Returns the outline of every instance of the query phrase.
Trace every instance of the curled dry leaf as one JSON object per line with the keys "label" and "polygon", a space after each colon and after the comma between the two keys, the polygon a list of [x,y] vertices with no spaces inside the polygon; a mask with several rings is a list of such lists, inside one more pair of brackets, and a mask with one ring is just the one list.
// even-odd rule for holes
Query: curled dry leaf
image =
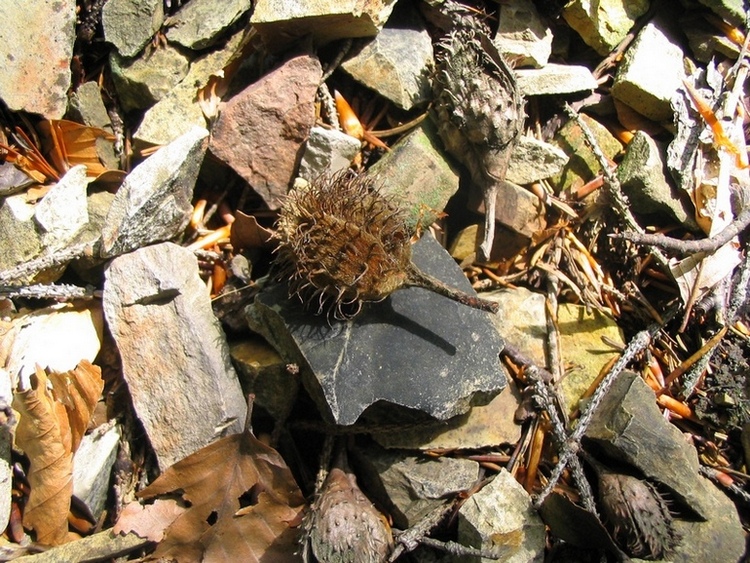
{"label": "curled dry leaf", "polygon": [[[297,546],[297,534],[294,530],[304,506],[304,499],[289,469],[276,451],[258,441],[249,431],[219,439],[169,468],[153,483],[138,494],[141,499],[178,492],[190,506],[165,529],[163,539],[153,554],[155,558],[171,558],[183,563],[196,562],[251,561],[291,561]],[[118,524],[118,531],[125,532],[143,529],[138,517],[126,524]],[[141,517],[153,523],[153,515],[146,509]]]}
{"label": "curled dry leaf", "polygon": [[[88,424],[91,413],[100,396],[103,385],[99,368],[84,360],[72,371],[52,376],[53,393],[47,387],[48,376],[43,369],[37,367],[31,390],[16,392],[12,405],[20,414],[15,440],[17,444],[28,456],[30,463],[28,478],[31,490],[23,519],[24,526],[35,530],[37,542],[48,545],[60,545],[68,540],[68,515],[72,493],[72,466],[73,454]],[[70,407],[54,397],[64,397],[68,404],[80,411],[71,413]]]}

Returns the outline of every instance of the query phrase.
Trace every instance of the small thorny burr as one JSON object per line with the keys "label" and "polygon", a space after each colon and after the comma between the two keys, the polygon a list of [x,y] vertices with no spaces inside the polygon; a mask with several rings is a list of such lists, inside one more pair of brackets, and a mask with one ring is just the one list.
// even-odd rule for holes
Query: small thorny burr
{"label": "small thorny burr", "polygon": [[484,239],[480,248],[482,259],[488,261],[494,237],[496,197],[499,186],[504,182],[511,155],[521,133],[524,121],[524,103],[512,71],[490,39],[489,30],[458,3],[448,0],[444,4],[444,10],[451,18],[454,28],[438,43],[437,66],[433,82],[434,110],[440,136],[447,150],[469,170],[473,182],[482,189],[485,205],[485,224]]}

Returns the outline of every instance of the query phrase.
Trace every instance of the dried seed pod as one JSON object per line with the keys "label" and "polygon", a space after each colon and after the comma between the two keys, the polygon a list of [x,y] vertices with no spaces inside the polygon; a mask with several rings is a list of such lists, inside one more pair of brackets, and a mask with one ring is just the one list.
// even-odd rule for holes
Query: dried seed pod
{"label": "dried seed pod", "polygon": [[512,151],[521,133],[524,120],[523,102],[512,71],[490,39],[482,25],[466,15],[459,4],[448,0],[445,5],[455,23],[454,28],[438,46],[438,62],[433,83],[434,108],[439,134],[447,150],[469,170],[474,183],[483,190],[485,205],[485,237],[480,249],[484,259],[489,259],[494,236],[495,218],[495,201],[498,188],[505,178]]}
{"label": "dried seed pod", "polygon": [[676,544],[678,539],[668,507],[661,495],[651,483],[628,475],[615,473],[599,469],[598,473],[599,477],[599,497],[602,511],[607,523],[611,526],[614,539],[633,557],[658,560],[664,558]]}
{"label": "dried seed pod", "polygon": [[276,235],[280,242],[277,251],[278,280],[288,280],[291,295],[295,295],[308,305],[313,305],[318,315],[328,308],[336,319],[353,318],[360,310],[363,302],[381,301],[398,289],[411,286],[424,287],[472,307],[493,312],[497,312],[497,304],[461,292],[420,271],[411,261],[411,231],[407,226],[405,215],[392,200],[380,193],[372,180],[366,176],[345,172],[318,178],[307,187],[292,190],[281,208]]}

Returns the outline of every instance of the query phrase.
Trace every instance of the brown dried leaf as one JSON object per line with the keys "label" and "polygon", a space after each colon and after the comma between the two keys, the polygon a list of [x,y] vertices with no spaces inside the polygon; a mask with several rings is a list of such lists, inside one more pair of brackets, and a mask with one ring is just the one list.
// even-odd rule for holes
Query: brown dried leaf
{"label": "brown dried leaf", "polygon": [[91,364],[86,360],[82,360],[75,369],[64,373],[51,373],[49,377],[53,385],[53,392],[56,399],[65,406],[66,418],[69,422],[72,442],[72,452],[77,451],[80,441],[85,433],[95,407],[101,395],[104,385],[100,368]]}
{"label": "brown dried leaf", "polygon": [[86,126],[68,120],[47,120],[39,123],[38,128],[46,152],[50,157],[57,171],[63,174],[72,167],[79,164],[84,164],[87,168],[87,176],[97,177],[108,169],[100,162],[96,146],[97,139],[101,138],[112,141],[114,137],[106,131],[98,128]]}
{"label": "brown dried leaf", "polygon": [[30,466],[28,477],[31,490],[24,514],[23,523],[25,527],[34,529],[39,543],[49,545],[59,545],[68,541],[68,527],[67,520],[73,488],[72,475],[72,458],[70,427],[61,426],[61,421],[67,422],[64,406],[55,400],[47,389],[47,378],[43,369],[37,368],[35,385],[29,390],[15,393],[13,407],[21,414],[16,432],[16,442],[29,458]]}
{"label": "brown dried leaf", "polygon": [[235,216],[235,220],[232,224],[230,238],[232,246],[238,251],[244,249],[257,248],[268,249],[274,245],[270,242],[273,236],[273,231],[259,225],[255,217],[244,213],[238,210]]}
{"label": "brown dried leaf", "polygon": [[113,529],[114,533],[124,535],[131,531],[142,538],[155,542],[159,542],[163,539],[165,530],[180,516],[185,512],[186,508],[173,499],[158,499],[152,504],[144,506],[137,501],[130,502],[123,509]]}
{"label": "brown dried leaf", "polygon": [[258,441],[248,430],[222,439],[200,450],[169,468],[155,482],[139,493],[138,497],[147,498],[179,491],[190,506],[165,532],[165,538],[156,549],[154,557],[171,557],[181,562],[291,560],[297,547],[295,526],[304,506],[304,499],[288,467],[276,451]]}

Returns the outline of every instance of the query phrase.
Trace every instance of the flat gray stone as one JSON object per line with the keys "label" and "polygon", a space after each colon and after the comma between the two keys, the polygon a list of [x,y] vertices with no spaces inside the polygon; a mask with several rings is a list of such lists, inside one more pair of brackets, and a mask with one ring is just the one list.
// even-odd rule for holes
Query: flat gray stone
{"label": "flat gray stone", "polygon": [[371,37],[376,35],[387,21],[396,2],[395,0],[373,0],[363,3],[359,0],[314,0],[302,2],[293,2],[274,0],[257,0],[250,21],[270,50],[282,50],[302,36],[311,36],[315,44],[323,44],[340,38]]}
{"label": "flat gray stone", "polygon": [[[535,195],[528,190],[509,181],[503,181],[497,188],[495,215],[496,221],[515,232],[530,238],[546,226],[544,203]],[[485,209],[482,196],[476,191],[470,195],[469,208],[483,214]]]}
{"label": "flat gray stone", "polygon": [[605,56],[621,41],[634,25],[637,18],[644,14],[649,8],[649,0],[601,0],[594,2],[587,0],[574,0],[567,3],[562,13],[565,20],[581,37],[585,43],[592,47],[600,55]]}
{"label": "flat gray stone", "polygon": [[126,58],[115,52],[110,53],[110,65],[112,72],[112,77],[120,102],[125,110],[145,109],[150,107],[163,98],[178,84],[185,78],[189,69],[189,59],[174,47],[168,45],[156,50],[147,57]]}
{"label": "flat gray stone", "polygon": [[[543,562],[546,540],[546,526],[532,505],[530,496],[507,470],[502,469],[492,481],[479,491],[471,495],[459,510],[458,521],[458,539],[461,544],[483,549],[491,552],[498,556],[500,561],[511,563],[522,563]],[[481,563],[489,563],[497,559],[480,558]]]}
{"label": "flat gray stone", "polygon": [[479,478],[479,463],[470,460],[447,457],[429,458],[425,456],[416,456],[404,450],[388,450],[375,446],[355,450],[355,457],[358,461],[357,467],[363,472],[362,480],[378,493],[378,500],[384,503],[387,513],[392,516],[396,527],[405,529],[415,524],[427,514],[444,503],[447,498],[461,491],[472,488]]}
{"label": "flat gray stone", "polygon": [[540,141],[532,137],[523,135],[519,140],[513,151],[506,177],[507,181],[522,185],[529,184],[559,174],[570,158],[559,148],[554,145]]}
{"label": "flat gray stone", "polygon": [[683,62],[683,51],[677,42],[658,25],[650,21],[639,33],[631,46],[626,52],[615,76],[611,91],[613,97],[626,104],[639,113],[655,121],[672,121],[673,115],[670,101],[685,77]]}
{"label": "flat gray stone", "polygon": [[[506,385],[498,357],[503,343],[487,313],[464,306],[427,290],[416,288],[398,290],[381,302],[366,305],[358,316],[346,322],[338,322],[303,311],[298,300],[289,298],[286,286],[279,284],[257,296],[254,304],[247,308],[248,321],[253,330],[262,334],[287,361],[300,364],[303,382],[325,418],[342,425],[352,425],[369,406],[381,402],[423,412],[441,420],[466,412],[473,403],[485,404]],[[422,270],[463,291],[473,292],[470,284],[456,264],[431,235],[424,235],[413,247],[413,261]]]}
{"label": "flat gray stone", "polygon": [[442,154],[442,144],[431,120],[426,119],[416,128],[399,141],[370,168],[368,172],[382,188],[383,193],[390,194],[397,198],[401,207],[409,211],[409,223],[415,226],[419,221],[424,228],[435,220],[434,212],[442,211],[459,187],[460,175],[455,166]]}
{"label": "flat gray stone", "polygon": [[199,50],[204,49],[216,43],[224,32],[248,11],[252,8],[253,0],[192,0],[184,4],[175,15],[167,19],[166,24],[169,29],[166,34],[168,40],[193,50]]}
{"label": "flat gray stone", "polygon": [[687,505],[698,514],[705,518],[707,501],[698,471],[698,459],[695,450],[685,439],[679,429],[667,422],[661,414],[654,399],[654,393],[638,375],[632,372],[623,372],[611,387],[604,400],[597,410],[585,435],[612,458],[627,463],[641,471],[644,476],[667,487],[679,501]]}
{"label": "flat gray stone", "polygon": [[102,24],[106,41],[112,43],[120,54],[125,57],[133,57],[141,51],[161,27],[164,20],[164,7],[163,0],[108,0],[102,8]]}
{"label": "flat gray stone", "polygon": [[431,38],[419,16],[411,5],[404,5],[396,8],[389,21],[378,35],[352,57],[342,63],[341,69],[359,82],[388,99],[401,108],[408,110],[431,99],[430,67],[434,58]]}
{"label": "flat gray stone", "polygon": [[73,494],[84,503],[94,517],[98,520],[104,509],[108,495],[112,468],[116,459],[122,433],[119,426],[113,422],[106,423],[83,437],[74,455],[73,466]]}
{"label": "flat gray stone", "polygon": [[311,181],[324,173],[333,173],[348,168],[355,156],[360,152],[361,142],[356,138],[337,130],[315,126],[311,128],[309,136],[305,144],[305,149],[299,166],[299,176],[306,180]]}
{"label": "flat gray stone", "polygon": [[36,204],[35,219],[42,232],[42,244],[48,252],[62,249],[74,240],[77,234],[84,228],[88,221],[88,212],[86,195],[88,183],[86,165],[77,165],[72,168],[50,189],[42,200]]}
{"label": "flat gray stone", "polygon": [[188,223],[192,209],[191,198],[201,163],[207,147],[208,132],[204,129],[196,127],[167,146],[162,148],[132,170],[118,191],[108,213],[102,232],[102,247],[100,253],[102,257],[112,257],[152,243],[171,239],[181,233]]}
{"label": "flat gray stone", "polygon": [[0,59],[4,67],[0,75],[0,96],[10,109],[37,113],[48,119],[61,119],[67,108],[67,93],[71,83],[70,63],[72,58],[75,38],[76,10],[76,0],[59,0],[54,2],[48,1],[23,2],[19,1],[0,1]]}
{"label": "flat gray stone", "polygon": [[196,127],[207,128],[207,122],[197,98],[197,91],[206,85],[212,75],[225,66],[236,53],[244,34],[244,30],[240,30],[227,41],[223,48],[211,51],[191,62],[188,72],[184,79],[165,95],[145,113],[143,119],[132,136],[138,145],[165,145]]}
{"label": "flat gray stone", "polygon": [[123,375],[132,398],[134,407],[157,457],[159,468],[163,470],[222,436],[242,431],[245,421],[246,403],[231,362],[225,337],[212,311],[206,286],[200,278],[197,259],[191,251],[170,243],[160,243],[117,257],[108,266],[105,272],[103,306],[107,323],[121,356]]}
{"label": "flat gray stone", "polygon": [[[39,255],[42,250],[41,235],[38,231],[34,218],[34,206],[27,202],[26,194],[20,193],[3,198],[0,204],[0,271],[10,269]],[[20,283],[28,283],[30,280],[16,280]]]}
{"label": "flat gray stone", "polygon": [[697,229],[697,225],[694,219],[694,210],[687,194],[674,187],[668,178],[666,164],[662,155],[666,155],[665,148],[661,147],[643,131],[637,131],[625,150],[625,156],[617,169],[617,175],[623,191],[627,196],[632,208],[636,213],[647,215],[659,214],[666,215],[681,225]]}
{"label": "flat gray stone", "polygon": [[501,53],[515,62],[515,67],[531,67],[538,68],[546,65],[551,54],[553,37],[552,31],[542,20],[532,0],[504,0],[499,6],[498,23],[498,30],[493,42]]}
{"label": "flat gray stone", "polygon": [[514,70],[520,91],[526,96],[564,94],[594,90],[599,86],[588,67],[576,65],[566,65],[550,63],[541,68],[520,68]]}

